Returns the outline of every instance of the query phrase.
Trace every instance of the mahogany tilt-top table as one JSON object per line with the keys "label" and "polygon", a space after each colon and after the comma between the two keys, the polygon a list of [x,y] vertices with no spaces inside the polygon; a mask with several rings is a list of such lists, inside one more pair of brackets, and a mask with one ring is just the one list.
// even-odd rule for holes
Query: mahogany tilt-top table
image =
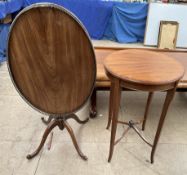
{"label": "mahogany tilt-top table", "polygon": [[66,9],[57,5],[49,3],[41,3],[37,4],[34,4],[26,8],[17,15],[11,26],[9,35],[7,52],[9,73],[12,81],[16,89],[23,99],[34,109],[39,112],[48,116],[48,120],[42,119],[43,122],[48,125],[44,133],[40,143],[36,150],[32,153],[27,155],[27,159],[31,159],[37,155],[43,147],[49,134],[51,133],[51,139],[53,128],[57,127],[61,130],[66,129],[69,134],[75,148],[80,157],[84,160],[87,160],[87,156],[84,155],[79,146],[72,128],[71,127],[68,122],[69,119],[73,119],[80,124],[85,124],[90,119],[81,120],[75,113],[84,106],[92,92],[94,87],[96,75],[96,63],[94,50],[88,34],[81,22],[70,12]]}
{"label": "mahogany tilt-top table", "polygon": [[[106,73],[109,78],[111,82],[111,84],[109,114],[107,129],[110,127],[112,121],[111,135],[109,156],[108,160],[110,163],[113,153],[115,144],[117,144],[128,131],[131,128],[150,146],[152,147],[151,156],[151,163],[155,162],[154,161],[154,157],[155,151],[157,146],[164,122],[169,106],[174,96],[178,82],[183,77],[184,73],[184,69],[182,65],[174,59],[166,55],[159,53],[151,51],[140,50],[136,49],[130,50],[124,50],[112,53],[105,60],[104,65]],[[149,92],[148,98],[145,111],[144,117],[142,122],[137,122],[131,121],[127,122],[119,121],[118,118],[119,104],[120,106],[121,90],[123,88],[135,90],[145,91]],[[165,100],[159,122],[153,144],[148,142],[135,125],[142,123],[142,130],[144,130],[147,118],[150,105],[153,95],[155,91],[165,91],[167,92]],[[128,128],[124,132],[121,138],[115,140],[116,133],[117,127],[117,123],[128,125]]]}

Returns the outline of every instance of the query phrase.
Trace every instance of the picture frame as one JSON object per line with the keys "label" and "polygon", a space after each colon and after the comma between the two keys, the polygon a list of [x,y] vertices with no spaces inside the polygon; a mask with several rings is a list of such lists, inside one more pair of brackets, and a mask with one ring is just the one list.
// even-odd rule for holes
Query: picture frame
{"label": "picture frame", "polygon": [[175,49],[176,47],[178,33],[179,23],[176,21],[160,21],[160,25],[158,39],[158,43],[157,47],[160,49]]}
{"label": "picture frame", "polygon": [[157,47],[158,45],[158,38],[160,25],[160,21],[175,21],[179,23],[178,33],[176,47],[182,49],[186,49],[187,47],[187,31],[186,33],[187,25],[187,6],[186,4],[176,3],[178,4],[168,3],[150,3],[149,5],[147,18],[145,34],[144,41],[144,45],[146,46],[153,47]]}

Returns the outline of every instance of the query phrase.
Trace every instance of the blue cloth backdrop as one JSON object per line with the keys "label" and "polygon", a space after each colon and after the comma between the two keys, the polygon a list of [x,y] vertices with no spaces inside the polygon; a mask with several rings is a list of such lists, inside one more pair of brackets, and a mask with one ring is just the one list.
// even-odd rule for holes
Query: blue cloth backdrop
{"label": "blue cloth backdrop", "polygon": [[2,62],[6,60],[6,48],[7,44],[5,43],[7,43],[7,39],[9,30],[9,26],[11,26],[9,24],[3,25],[1,23],[0,28],[0,62]]}
{"label": "blue cloth backdrop", "polygon": [[10,0],[6,1],[0,1],[0,19],[2,19],[6,17],[7,15],[15,12],[21,9],[24,3],[24,0]]}
{"label": "blue cloth backdrop", "polygon": [[116,41],[122,43],[142,42],[144,38],[144,36],[146,21],[147,16],[148,4],[146,3],[116,3],[113,7],[112,17],[110,19],[104,34],[104,38]]}
{"label": "blue cloth backdrop", "polygon": [[4,18],[8,14],[15,12],[25,7],[35,3],[48,2],[57,4],[63,6],[75,14],[80,20],[84,25],[88,31],[88,32],[93,39],[101,39],[104,33],[107,24],[109,19],[111,16],[113,3],[111,2],[106,2],[99,0],[11,0],[7,1],[0,1],[0,19]]}
{"label": "blue cloth backdrop", "polygon": [[112,13],[112,9],[113,3],[111,2],[106,2],[99,0],[24,0],[24,7],[30,5],[34,3],[47,2],[49,2],[57,4],[62,6],[66,8],[75,14],[80,20],[84,25],[88,31],[89,35],[94,39],[101,39],[103,35],[109,19],[110,18]]}

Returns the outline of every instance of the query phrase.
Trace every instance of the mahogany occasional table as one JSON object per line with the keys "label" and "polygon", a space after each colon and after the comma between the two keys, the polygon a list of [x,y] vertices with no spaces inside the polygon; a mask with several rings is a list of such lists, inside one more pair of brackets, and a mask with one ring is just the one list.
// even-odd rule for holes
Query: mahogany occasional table
{"label": "mahogany occasional table", "polygon": [[[128,131],[131,128],[150,146],[152,147],[151,156],[151,163],[155,162],[154,161],[154,156],[166,115],[170,104],[174,96],[177,84],[184,74],[184,70],[183,66],[174,59],[170,57],[157,52],[134,49],[128,50],[118,51],[113,53],[106,58],[104,64],[106,73],[109,78],[111,82],[110,100],[109,115],[107,129],[110,127],[112,121],[111,137],[110,144],[110,148],[108,162],[110,162],[112,157],[115,144],[117,144]],[[145,138],[140,132],[136,126],[139,122],[130,121],[128,122],[118,121],[118,113],[120,104],[121,90],[122,87],[127,89],[145,91],[149,92],[149,94],[142,124],[142,130],[144,130],[152,96],[155,91],[165,91],[167,92],[165,100],[159,122],[153,144],[149,143]],[[117,123],[128,125],[128,129],[124,131],[123,135],[119,140],[115,140],[117,125]]]}

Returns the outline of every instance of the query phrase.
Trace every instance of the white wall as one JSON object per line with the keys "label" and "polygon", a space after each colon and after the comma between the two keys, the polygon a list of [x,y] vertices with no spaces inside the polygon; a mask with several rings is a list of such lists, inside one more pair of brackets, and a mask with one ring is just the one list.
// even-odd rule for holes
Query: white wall
{"label": "white wall", "polygon": [[147,22],[146,31],[144,41],[144,45],[148,45],[153,46],[157,45],[158,39],[159,30],[160,22],[161,20],[166,21],[177,21],[179,24],[179,28],[177,40],[177,47],[187,48],[187,5],[181,4],[170,4],[154,3],[150,3],[149,8]]}

